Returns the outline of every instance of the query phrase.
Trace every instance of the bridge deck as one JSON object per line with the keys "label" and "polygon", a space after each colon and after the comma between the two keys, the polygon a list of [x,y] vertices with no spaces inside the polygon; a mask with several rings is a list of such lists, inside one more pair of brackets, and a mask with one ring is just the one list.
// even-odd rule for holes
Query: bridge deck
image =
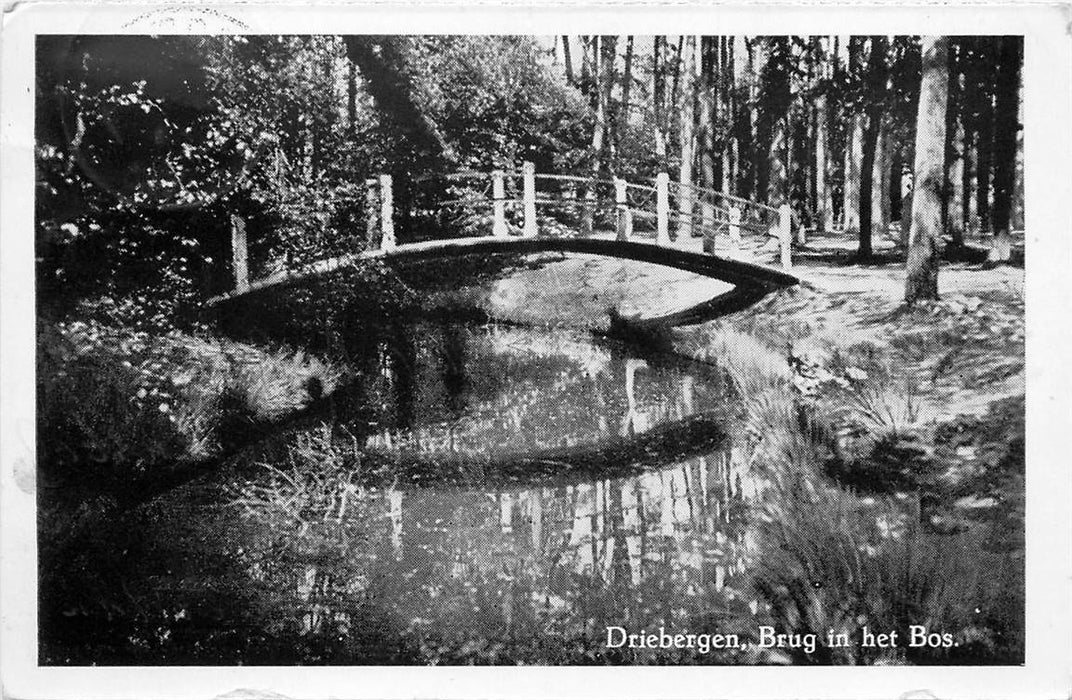
{"label": "bridge deck", "polygon": [[312,263],[298,270],[281,273],[250,283],[247,290],[231,292],[208,299],[204,305],[211,307],[295,285],[307,280],[330,274],[364,260],[387,259],[417,259],[481,253],[530,253],[555,251],[592,254],[664,265],[734,284],[734,290],[703,303],[653,321],[676,324],[689,322],[719,310],[743,307],[775,288],[796,284],[797,278],[771,266],[698,252],[700,239],[686,240],[677,245],[666,246],[643,242],[615,240],[612,234],[602,233],[589,238],[529,237],[479,237],[435,240],[403,244],[389,250],[375,250],[341,256]]}

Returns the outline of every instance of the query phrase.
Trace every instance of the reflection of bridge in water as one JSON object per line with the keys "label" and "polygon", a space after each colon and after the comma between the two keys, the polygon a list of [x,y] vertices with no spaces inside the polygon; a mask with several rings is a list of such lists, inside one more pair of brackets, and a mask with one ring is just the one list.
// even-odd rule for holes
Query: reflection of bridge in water
{"label": "reflection of bridge in water", "polygon": [[[360,531],[328,565],[299,561],[297,596],[305,602],[304,627],[321,632],[360,625],[363,613],[347,603],[355,596],[377,600],[400,619],[424,621],[436,635],[446,628],[469,638],[506,639],[541,633],[538,621],[553,618],[565,634],[589,634],[596,640],[606,624],[681,624],[695,630],[697,611],[733,609],[746,616],[754,612],[745,578],[754,544],[749,512],[761,486],[732,437],[690,457],[656,459],[661,465],[600,478],[525,479],[469,479],[410,486],[404,477],[383,488],[363,491],[347,510],[350,523],[327,526]],[[595,450],[608,442],[626,442],[666,424],[720,409],[731,399],[718,371],[664,366],[623,353],[615,344],[598,345],[581,332],[492,327],[465,335],[465,327],[420,325],[398,346],[381,345],[373,393],[386,408],[377,418],[381,428],[365,436],[367,452],[475,455],[500,449],[522,452],[560,444],[560,437]],[[499,363],[509,363],[512,382],[493,393],[482,377],[500,378]]]}

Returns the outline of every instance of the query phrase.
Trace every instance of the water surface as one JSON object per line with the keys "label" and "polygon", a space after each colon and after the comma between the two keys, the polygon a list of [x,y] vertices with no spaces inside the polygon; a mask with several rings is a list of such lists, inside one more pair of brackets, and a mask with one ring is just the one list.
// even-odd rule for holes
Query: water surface
{"label": "water surface", "polygon": [[[731,439],[736,402],[731,385],[717,368],[672,356],[653,355],[576,330],[423,322],[402,325],[363,340],[364,356],[353,385],[339,392],[323,425],[289,436],[287,448],[262,454],[260,465],[189,484],[124,518],[99,554],[108,561],[91,578],[105,588],[120,580],[118,601],[107,626],[71,632],[99,662],[146,663],[559,663],[675,661],[694,652],[626,652],[605,648],[608,625],[636,631],[747,632],[755,604],[746,584],[749,506],[756,489]],[[725,650],[697,660],[715,663],[747,660],[744,650]],[[78,645],[57,645],[51,662],[78,662]]]}

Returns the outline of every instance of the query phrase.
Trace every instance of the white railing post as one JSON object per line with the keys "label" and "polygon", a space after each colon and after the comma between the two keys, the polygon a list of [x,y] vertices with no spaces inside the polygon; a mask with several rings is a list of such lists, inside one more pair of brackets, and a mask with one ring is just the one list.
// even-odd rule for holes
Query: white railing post
{"label": "white railing post", "polygon": [[628,205],[627,196],[627,184],[625,180],[620,178],[615,178],[615,183],[617,214],[617,240],[628,240],[632,235],[633,222],[632,221],[632,212]]}
{"label": "white railing post", "polygon": [[524,222],[523,235],[527,237],[536,237],[538,230],[536,217],[535,176],[535,163],[526,160],[523,165],[523,189],[524,211]]}
{"label": "white railing post", "polygon": [[378,180],[375,178],[367,178],[365,182],[366,233],[366,248],[370,250],[374,249],[377,245],[379,229],[379,208],[377,190]]}
{"label": "white railing post", "polygon": [[740,207],[736,205],[731,205],[729,213],[729,247],[732,254],[739,254],[741,246],[741,229],[740,225],[742,212]]}
{"label": "white railing post", "polygon": [[715,254],[715,237],[716,233],[715,226],[715,209],[714,204],[705,200],[701,202],[702,214],[703,240],[703,252],[710,254]]}
{"label": "white railing post", "polygon": [[231,214],[232,266],[236,292],[240,293],[248,291],[249,285],[246,230],[244,221],[241,217]]}
{"label": "white railing post", "polygon": [[791,218],[791,209],[788,204],[784,204],[779,207],[778,214],[778,234],[780,245],[780,260],[782,268],[787,270],[792,267],[791,260],[792,231]]}
{"label": "white railing post", "polygon": [[670,245],[669,228],[669,174],[665,172],[659,172],[656,178],[656,197],[657,235],[656,242],[660,245]]}
{"label": "white railing post", "polygon": [[504,174],[502,170],[495,170],[492,174],[493,218],[493,235],[496,237],[506,237],[508,233],[505,216],[505,189]]}
{"label": "white railing post", "polygon": [[391,175],[383,174],[379,176],[380,191],[381,232],[382,236],[380,249],[386,251],[393,250],[396,246],[396,242],[393,219],[393,187]]}

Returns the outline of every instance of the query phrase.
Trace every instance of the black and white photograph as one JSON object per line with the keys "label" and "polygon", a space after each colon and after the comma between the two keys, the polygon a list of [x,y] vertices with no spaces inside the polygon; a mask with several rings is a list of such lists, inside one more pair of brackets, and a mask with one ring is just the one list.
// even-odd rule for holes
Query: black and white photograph
{"label": "black and white photograph", "polygon": [[1026,291],[1035,240],[1068,238],[1068,221],[1041,218],[1027,182],[1069,174],[1034,169],[1024,151],[1046,150],[1047,132],[1030,129],[1032,37],[1026,31],[902,32],[728,32],[714,19],[677,34],[635,22],[636,32],[582,33],[565,17],[530,31],[428,31],[399,19],[395,32],[286,30],[286,25],[171,30],[167,22],[115,25],[115,31],[36,31],[26,41],[32,66],[31,181],[4,181],[4,206],[21,206],[33,228],[3,231],[22,240],[33,336],[23,338],[32,425],[22,425],[12,489],[30,494],[33,546],[22,573],[32,581],[32,662],[38,670],[96,667],[843,666],[1028,668],[1028,609],[1046,602],[1028,593],[1028,521],[1055,518],[1033,532],[1041,551],[1068,546],[1067,514],[1036,506],[1025,487],[1068,468],[1061,456],[1027,459],[1041,423],[1027,420],[1030,391],[1050,391],[1027,362],[1028,315],[1048,301]]}

